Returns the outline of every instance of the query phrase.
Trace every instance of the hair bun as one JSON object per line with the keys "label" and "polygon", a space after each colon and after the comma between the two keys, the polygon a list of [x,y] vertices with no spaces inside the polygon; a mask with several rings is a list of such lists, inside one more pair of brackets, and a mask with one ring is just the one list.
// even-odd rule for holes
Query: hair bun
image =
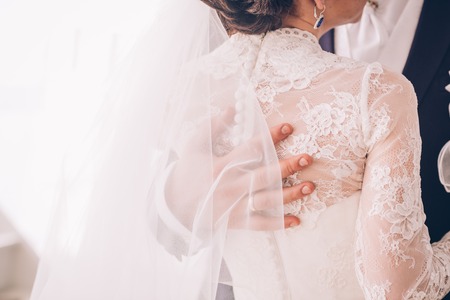
{"label": "hair bun", "polygon": [[282,17],[288,12],[292,5],[293,0],[201,0],[211,7],[216,9],[226,29],[230,32],[234,32],[236,31],[248,34],[259,34],[280,28],[282,24]]}
{"label": "hair bun", "polygon": [[278,16],[282,14],[289,9],[292,4],[292,1],[284,0],[273,1],[271,0],[249,0],[247,1],[242,1],[249,3],[249,7],[247,10],[249,13],[257,15]]}

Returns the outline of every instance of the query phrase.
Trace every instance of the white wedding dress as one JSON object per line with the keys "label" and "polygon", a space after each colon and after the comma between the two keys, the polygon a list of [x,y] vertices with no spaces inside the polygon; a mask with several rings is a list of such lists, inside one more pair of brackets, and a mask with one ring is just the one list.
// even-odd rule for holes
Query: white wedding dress
{"label": "white wedding dress", "polygon": [[283,28],[263,35],[250,35],[236,34],[222,46],[204,59],[203,71],[212,74],[216,81],[226,83],[227,77],[241,67],[247,70],[268,125],[273,126],[282,122],[290,122],[295,128],[293,135],[275,147],[280,159],[306,152],[315,158],[314,165],[283,182],[287,187],[307,179],[316,183],[316,190],[309,196],[285,206],[285,212],[299,216],[302,225],[285,231],[267,232],[250,232],[246,230],[228,230],[224,257],[231,276],[235,296],[237,300],[319,299],[439,299],[450,290],[450,234],[446,235],[440,242],[430,245],[420,193],[419,163],[421,142],[419,134],[416,97],[412,86],[403,76],[386,70],[378,63],[366,64],[323,52],[313,34],[296,29]]}
{"label": "white wedding dress", "polygon": [[[401,76],[383,69],[379,64],[364,64],[323,52],[314,36],[297,29],[281,29],[262,35],[235,34],[229,39],[215,12],[197,0],[164,0],[157,18],[137,43],[129,58],[112,81],[91,135],[65,159],[54,218],[31,296],[31,300],[186,300],[215,300],[218,283],[232,284],[236,300],[367,299],[438,299],[450,290],[450,234],[440,242],[430,246],[420,195],[420,143],[415,96],[411,85]],[[278,159],[307,152],[315,158],[314,164],[283,182],[287,187],[307,179],[317,184],[313,194],[283,208],[282,186]],[[294,134],[274,148],[267,127],[289,121],[295,128]],[[283,230],[283,213],[297,214],[302,221],[299,227]]]}

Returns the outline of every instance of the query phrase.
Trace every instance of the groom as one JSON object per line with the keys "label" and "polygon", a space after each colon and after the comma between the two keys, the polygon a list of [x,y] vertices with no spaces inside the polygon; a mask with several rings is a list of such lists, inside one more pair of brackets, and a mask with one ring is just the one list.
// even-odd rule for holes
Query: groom
{"label": "groom", "polygon": [[[413,83],[418,99],[418,110],[422,144],[421,175],[422,197],[427,218],[426,223],[428,227],[432,241],[438,241],[450,228],[450,194],[446,192],[439,180],[437,165],[438,154],[446,142],[450,140],[450,118],[449,114],[450,94],[447,90],[450,82],[450,1],[412,0],[379,0],[369,2],[364,11],[363,17],[360,23],[347,25],[325,35],[321,40],[322,47],[326,50],[333,51],[339,55],[352,56],[357,59],[371,61],[380,61],[388,68],[401,72]],[[372,41],[379,41],[382,45],[377,44]]]}

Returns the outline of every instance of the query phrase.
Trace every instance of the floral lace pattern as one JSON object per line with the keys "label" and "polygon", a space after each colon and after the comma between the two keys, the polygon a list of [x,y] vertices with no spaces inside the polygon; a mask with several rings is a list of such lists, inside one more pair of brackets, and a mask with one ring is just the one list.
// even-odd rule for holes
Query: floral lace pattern
{"label": "floral lace pattern", "polygon": [[[231,74],[243,71],[250,79],[261,108],[269,127],[287,121],[296,129],[291,136],[277,145],[276,150],[280,159],[306,152],[315,158],[314,164],[303,171],[289,177],[284,182],[285,187],[295,185],[307,179],[316,183],[316,190],[310,195],[285,206],[285,212],[300,216],[302,222],[301,229],[294,230],[285,236],[271,239],[272,245],[293,245],[304,247],[316,238],[304,241],[302,236],[319,229],[325,242],[336,235],[335,230],[320,228],[322,218],[340,218],[327,212],[349,199],[358,199],[354,222],[345,234],[352,239],[332,245],[311,245],[314,256],[327,262],[322,267],[309,270],[320,278],[316,289],[308,294],[308,285],[299,295],[291,294],[291,299],[318,299],[318,292],[336,299],[347,299],[338,292],[356,280],[365,299],[440,299],[450,290],[450,233],[439,242],[430,246],[420,194],[420,181],[419,168],[421,143],[417,117],[417,101],[411,84],[400,75],[385,70],[377,63],[367,65],[323,52],[314,36],[302,30],[285,28],[262,35],[249,36],[238,33],[206,59],[207,71],[217,79],[225,79]],[[246,273],[241,270],[252,270],[251,261],[255,252],[265,252],[261,247],[251,248],[242,252],[231,261],[241,261],[241,266],[232,263],[230,270],[236,279],[254,277],[256,282],[265,276],[276,282],[307,271],[301,261],[303,257],[294,252],[280,259],[279,253],[266,256],[265,264],[278,265],[272,274]],[[294,265],[292,273],[283,274],[278,270],[283,264],[286,269]],[[257,293],[252,299],[270,299],[263,293]]]}
{"label": "floral lace pattern", "polygon": [[[289,91],[293,89],[300,90],[310,87],[314,82],[315,77],[335,66],[340,66],[349,70],[361,65],[351,60],[322,52],[316,38],[312,34],[294,29],[280,29],[264,39],[264,43],[271,43],[271,39],[276,39],[278,44],[277,47],[264,47],[263,44],[259,56],[259,61],[256,66],[252,77],[257,95],[264,113],[267,116],[275,112],[283,116],[279,108],[284,104],[273,97],[278,94]],[[297,58],[293,60],[286,59],[288,56]]]}

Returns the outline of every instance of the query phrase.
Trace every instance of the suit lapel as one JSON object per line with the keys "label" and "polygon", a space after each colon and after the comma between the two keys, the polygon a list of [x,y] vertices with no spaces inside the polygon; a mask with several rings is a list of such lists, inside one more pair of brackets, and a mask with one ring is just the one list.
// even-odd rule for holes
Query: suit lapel
{"label": "suit lapel", "polygon": [[406,64],[404,68],[403,73],[414,85],[420,104],[435,74],[438,69],[445,54],[450,44],[450,24],[448,15],[450,11],[450,1],[424,0],[423,7],[409,55]]}

